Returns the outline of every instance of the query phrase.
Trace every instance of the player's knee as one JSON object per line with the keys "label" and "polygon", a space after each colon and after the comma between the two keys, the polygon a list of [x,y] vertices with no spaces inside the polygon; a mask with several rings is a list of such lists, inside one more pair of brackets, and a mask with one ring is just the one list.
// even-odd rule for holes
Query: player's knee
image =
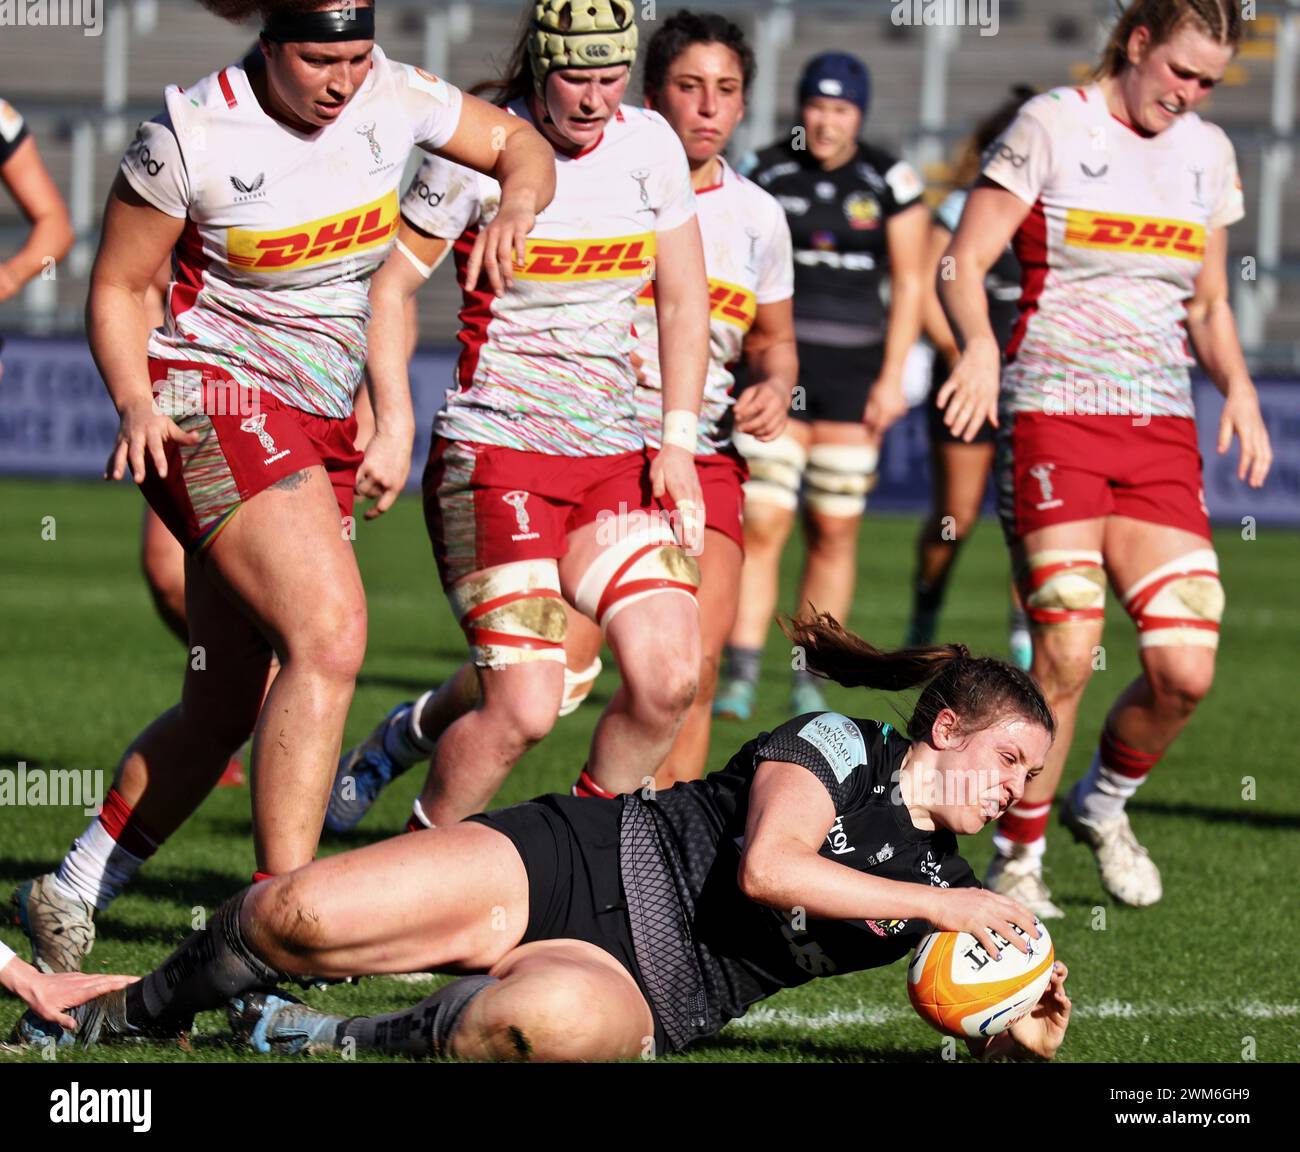
{"label": "player's knee", "polygon": [[1177,667],[1147,671],[1147,675],[1153,692],[1165,710],[1182,717],[1190,716],[1211,691],[1214,678],[1214,664],[1212,660],[1192,660],[1180,662]]}
{"label": "player's knee", "polygon": [[547,736],[554,726],[559,714],[559,706],[552,693],[530,692],[512,695],[509,699],[505,719],[507,729],[518,744],[520,752],[525,751],[538,743]]}
{"label": "player's knee", "polygon": [[691,653],[678,649],[669,648],[660,650],[624,665],[623,677],[634,711],[648,721],[667,722],[685,713],[694,701],[698,687],[699,675],[698,661],[691,658]]}
{"label": "player's knee", "polygon": [[1054,642],[1047,645],[1041,660],[1036,656],[1034,670],[1049,701],[1058,701],[1078,697],[1084,692],[1094,669],[1094,655],[1092,645],[1087,643],[1088,637],[1078,637],[1074,643],[1064,642],[1060,636],[1053,638]]}
{"label": "player's knee", "polygon": [[805,449],[787,433],[771,441],[763,441],[738,431],[733,438],[735,445],[747,461],[749,476],[743,486],[747,532],[752,525],[758,535],[778,535],[788,523],[789,515],[796,509],[808,459]]}
{"label": "player's knee", "polygon": [[290,660],[299,660],[314,673],[332,680],[353,682],[362,667],[366,647],[367,617],[364,598],[339,596],[324,603],[288,637],[288,656]]}
{"label": "player's knee", "polygon": [[291,974],[307,972],[316,953],[325,944],[327,928],[315,906],[315,880],[300,870],[264,882],[253,889],[250,899],[256,899],[254,914],[255,929],[249,942],[268,963]]}
{"label": "player's knee", "polygon": [[813,511],[808,518],[807,546],[810,553],[826,558],[848,555],[855,556],[860,524],[860,519],[854,516],[826,515]]}
{"label": "player's knee", "polygon": [[600,1007],[604,990],[600,982],[576,968],[562,976],[527,980],[527,988],[511,989],[505,981],[479,1016],[491,1050],[501,1060],[572,1061],[601,1058],[605,1023]]}
{"label": "player's knee", "polygon": [[963,543],[974,529],[978,518],[979,509],[977,505],[971,507],[962,507],[956,506],[936,518],[937,530],[935,534],[937,539],[957,544]]}
{"label": "player's knee", "polygon": [[[826,536],[841,546],[844,532],[856,531],[856,524],[866,507],[868,496],[878,482],[879,452],[872,444],[816,444],[810,449],[805,480],[805,498],[812,522],[823,521]],[[836,521],[848,521],[843,526]]]}
{"label": "player's knee", "polygon": [[1105,591],[1107,582],[1102,554],[1096,550],[1073,549],[1049,549],[1029,555],[1019,579],[1021,595],[1029,618],[1036,624],[1045,627],[1078,623],[1099,622],[1104,620]]}

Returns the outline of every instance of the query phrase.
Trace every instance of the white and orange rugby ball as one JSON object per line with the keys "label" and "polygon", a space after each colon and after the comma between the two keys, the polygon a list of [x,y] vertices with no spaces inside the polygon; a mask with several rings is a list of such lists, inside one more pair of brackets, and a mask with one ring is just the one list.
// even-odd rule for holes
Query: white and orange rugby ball
{"label": "white and orange rugby ball", "polygon": [[996,961],[970,933],[933,932],[921,940],[907,970],[909,1000],[920,1016],[939,1031],[964,1039],[996,1036],[1029,1012],[1049,986],[1054,960],[1054,945],[1045,927],[1035,920],[1040,936],[1036,940],[1017,930],[1031,947],[1028,954],[994,934],[1002,952]]}

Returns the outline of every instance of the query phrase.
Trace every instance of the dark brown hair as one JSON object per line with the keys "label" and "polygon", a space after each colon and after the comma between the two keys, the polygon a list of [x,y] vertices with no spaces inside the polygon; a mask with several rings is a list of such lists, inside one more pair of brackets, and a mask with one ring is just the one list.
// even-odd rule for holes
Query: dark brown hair
{"label": "dark brown hair", "polygon": [[913,741],[929,741],[936,716],[947,707],[958,716],[961,731],[970,734],[984,729],[1011,714],[1043,727],[1054,740],[1057,723],[1040,689],[1027,673],[1004,661],[988,657],[972,657],[964,644],[935,645],[884,652],[846,629],[830,614],[820,613],[812,617],[780,619],[781,628],[793,643],[804,649],[807,670],[847,687],[865,687],[885,691],[901,691],[925,684],[905,729]]}
{"label": "dark brown hair", "polygon": [[973,133],[965,142],[952,174],[951,183],[954,188],[966,188],[974,184],[983,167],[983,155],[990,146],[1001,137],[1014,120],[1023,104],[1038,94],[1032,86],[1016,85],[1007,100],[977,124]]}
{"label": "dark brown hair", "polygon": [[1154,46],[1163,44],[1173,37],[1185,22],[1190,22],[1216,42],[1236,49],[1243,37],[1243,24],[1239,0],[1132,0],[1119,16],[1111,33],[1101,59],[1093,74],[1094,80],[1118,76],[1129,66],[1128,43],[1133,32],[1140,27],[1148,28]]}
{"label": "dark brown hair", "polygon": [[265,20],[274,15],[292,16],[307,13],[342,4],[331,4],[329,0],[200,0],[201,5],[220,18],[235,23],[242,23],[256,15]]}
{"label": "dark brown hair", "polygon": [[671,65],[682,53],[695,44],[719,44],[731,50],[740,62],[744,95],[748,96],[756,71],[755,57],[742,29],[723,15],[711,12],[695,13],[680,9],[657,29],[646,47],[643,71],[643,87],[646,94],[653,95],[662,91]]}
{"label": "dark brown hair", "polygon": [[519,99],[531,96],[535,91],[534,79],[529,45],[533,30],[532,7],[529,3],[513,47],[504,67],[497,77],[478,82],[468,89],[470,94],[487,99],[499,106],[503,107]]}

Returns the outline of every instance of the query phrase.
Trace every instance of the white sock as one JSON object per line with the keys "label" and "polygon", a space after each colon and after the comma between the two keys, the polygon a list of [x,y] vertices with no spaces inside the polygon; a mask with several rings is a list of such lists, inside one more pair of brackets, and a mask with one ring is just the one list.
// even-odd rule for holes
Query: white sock
{"label": "white sock", "polygon": [[415,797],[412,810],[414,818],[422,825],[426,828],[433,828],[437,826],[427,817],[421,805],[419,797]]}
{"label": "white sock", "polygon": [[384,751],[403,770],[408,769],[430,757],[436,744],[425,737],[420,726],[419,718],[427,702],[433,696],[433,689],[425,693],[410,707],[394,715],[387,725],[382,740]]}
{"label": "white sock", "polygon": [[[1045,853],[1046,843],[1046,836],[1040,836],[1036,840],[1026,843],[1013,841],[999,833],[995,833],[993,839],[994,846],[998,855],[1006,859],[1027,860],[1039,865]],[[1020,814],[1031,816],[1037,814],[1037,809],[1025,810]]]}
{"label": "white sock", "polygon": [[1077,787],[1076,802],[1081,815],[1090,822],[1102,822],[1113,819],[1123,813],[1127,800],[1134,795],[1146,777],[1138,778],[1123,775],[1103,764],[1099,750],[1094,755],[1089,771]]}
{"label": "white sock", "polygon": [[53,879],[54,888],[67,898],[79,898],[101,911],[108,906],[144,862],[124,849],[112,837],[99,819],[95,818],[82,836],[77,839],[61,863]]}

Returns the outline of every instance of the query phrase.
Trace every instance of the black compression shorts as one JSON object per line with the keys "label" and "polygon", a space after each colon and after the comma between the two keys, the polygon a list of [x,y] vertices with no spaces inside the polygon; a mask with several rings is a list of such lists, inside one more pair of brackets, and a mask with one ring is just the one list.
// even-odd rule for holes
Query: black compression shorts
{"label": "black compression shorts", "polygon": [[501,832],[513,842],[524,864],[529,884],[529,920],[520,945],[540,940],[569,939],[590,942],[613,956],[634,979],[653,1015],[655,1053],[670,1051],[668,1038],[648,992],[636,960],[620,870],[620,830],[623,802],[558,795],[539,796],[533,800],[467,818]]}
{"label": "black compression shorts", "polygon": [[822,421],[861,424],[869,391],[876,381],[883,365],[884,346],[845,348],[799,342],[797,346],[799,361],[799,383],[803,391],[795,395],[802,398],[802,406],[792,403],[790,417],[805,422]]}
{"label": "black compression shorts", "polygon": [[[948,445],[964,445],[966,442],[955,436],[944,422],[945,412],[937,406],[938,393],[948,377],[947,362],[936,353],[935,363],[932,375],[931,388],[926,402],[928,426],[930,441],[933,446]],[[997,430],[987,419],[982,425],[971,443],[976,444],[994,444],[996,440]]]}

